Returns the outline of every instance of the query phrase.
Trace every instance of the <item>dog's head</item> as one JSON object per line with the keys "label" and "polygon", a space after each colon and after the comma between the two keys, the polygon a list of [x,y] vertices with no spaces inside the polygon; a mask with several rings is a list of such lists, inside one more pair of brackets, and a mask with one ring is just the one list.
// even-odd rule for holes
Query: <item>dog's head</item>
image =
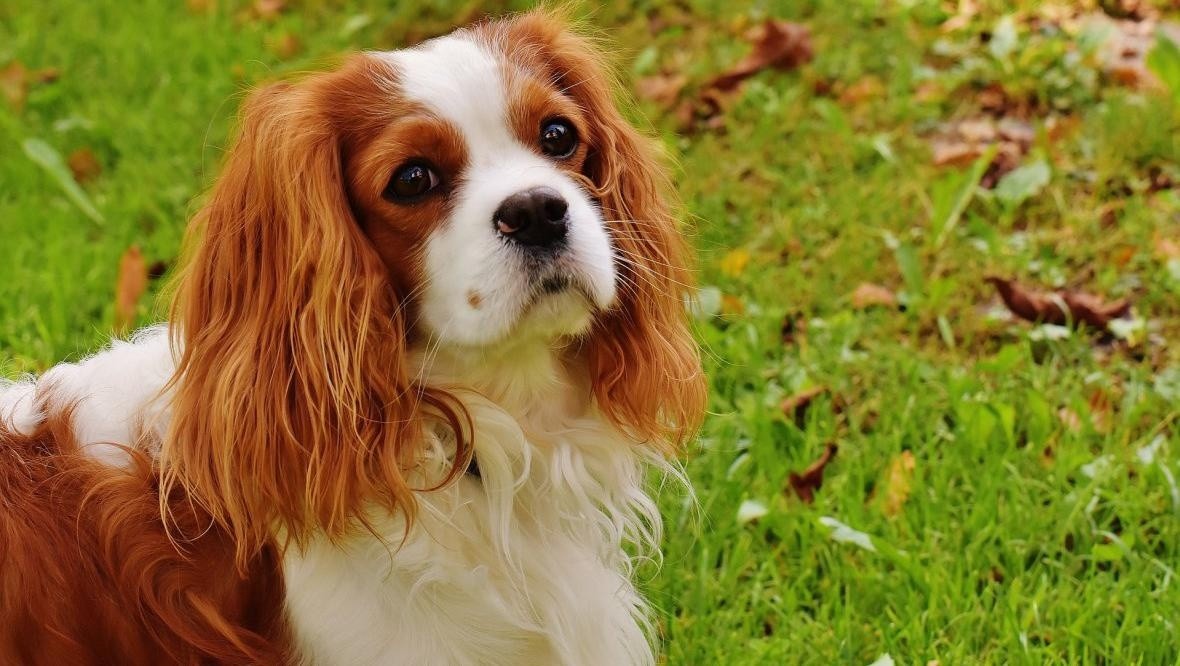
{"label": "dog's head", "polygon": [[533,13],[464,30],[408,50],[354,55],[339,70],[256,91],[244,105],[239,138],[217,183],[190,230],[189,253],[172,313],[183,356],[175,382],[173,426],[163,447],[167,480],[183,484],[245,543],[255,544],[276,521],[296,537],[311,524],[332,533],[343,529],[366,500],[404,509],[414,504],[403,474],[420,457],[424,420],[443,416],[459,439],[456,470],[469,454],[462,409],[443,392],[416,384],[405,355],[417,345],[480,349],[485,355],[526,346],[561,350],[583,368],[598,409],[637,442],[671,451],[695,425],[703,408],[703,382],[682,304],[686,286],[685,250],[665,197],[669,185],[648,141],[627,122],[615,104],[614,87],[596,47],[549,14]]}

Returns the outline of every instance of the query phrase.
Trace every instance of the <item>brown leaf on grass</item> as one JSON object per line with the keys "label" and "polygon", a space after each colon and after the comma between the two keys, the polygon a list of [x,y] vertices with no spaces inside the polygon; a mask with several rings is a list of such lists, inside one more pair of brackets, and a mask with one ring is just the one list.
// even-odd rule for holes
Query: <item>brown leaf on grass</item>
{"label": "brown leaf on grass", "polygon": [[132,244],[120,258],[115,295],[115,328],[119,331],[125,331],[135,322],[138,302],[146,291],[148,279],[148,270],[142,253],[138,246]]}
{"label": "brown leaf on grass", "polygon": [[978,14],[979,10],[978,3],[974,0],[959,0],[956,13],[941,24],[940,30],[945,33],[961,30],[969,26]]}
{"label": "brown leaf on grass", "polygon": [[780,329],[781,342],[785,346],[797,346],[801,348],[806,348],[807,344],[807,332],[808,324],[807,320],[801,312],[789,312],[784,317]]}
{"label": "brown leaf on grass", "polygon": [[720,314],[727,316],[739,316],[745,313],[745,305],[740,297],[728,294],[723,294],[721,300],[721,309]]}
{"label": "brown leaf on grass", "polygon": [[1034,128],[1027,122],[1012,118],[1003,118],[998,121],[991,118],[968,118],[942,124],[929,138],[932,160],[936,166],[964,167],[974,162],[991,146],[996,146],[996,154],[981,180],[981,186],[991,189],[1003,175],[1016,168],[1032,146],[1036,135]]}
{"label": "brown leaf on grass", "polygon": [[789,487],[804,503],[811,504],[814,500],[814,495],[822,486],[824,473],[827,465],[833,460],[839,448],[833,443],[828,443],[820,457],[800,473],[790,472],[788,478]]}
{"label": "brown leaf on grass", "polygon": [[841,91],[838,98],[841,103],[851,106],[855,106],[884,95],[885,87],[879,78],[871,75],[867,75],[848,86]]}
{"label": "brown leaf on grass", "polygon": [[688,80],[686,76],[677,74],[660,74],[641,78],[636,83],[636,90],[639,97],[654,102],[665,109],[670,109],[675,106]]}
{"label": "brown leaf on grass", "polygon": [[892,291],[880,285],[862,282],[851,295],[851,304],[856,309],[866,309],[875,306],[896,307],[898,303],[896,296]]}
{"label": "brown leaf on grass", "polygon": [[905,450],[891,460],[884,477],[880,496],[881,508],[885,515],[891,517],[899,515],[911,492],[913,474],[915,467],[915,460],[911,451]]}
{"label": "brown leaf on grass", "polygon": [[1158,259],[1165,260],[1180,258],[1180,243],[1177,239],[1164,236],[1160,232],[1156,232],[1153,238],[1153,250],[1155,255]]}
{"label": "brown leaf on grass", "polygon": [[259,18],[268,20],[273,19],[279,15],[286,7],[286,0],[256,0],[253,7],[254,12]]}
{"label": "brown leaf on grass", "polygon": [[793,419],[801,428],[805,420],[807,410],[815,398],[827,392],[827,387],[821,385],[807,388],[800,391],[788,397],[781,403],[780,408],[787,417]]}
{"label": "brown leaf on grass", "polygon": [[741,83],[762,70],[772,69],[788,70],[809,62],[814,57],[810,33],[807,27],[786,21],[770,19],[750,30],[746,37],[753,43],[753,50],[729,70],[713,78],[702,87],[695,99],[686,100],[680,104],[675,115],[680,125],[687,130],[699,125],[709,129],[719,129],[724,123],[723,114],[731,104]]}
{"label": "brown leaf on grass", "polygon": [[67,164],[75,180],[80,184],[86,184],[97,178],[102,173],[102,166],[91,149],[84,147],[73,151],[67,158]]}
{"label": "brown leaf on grass", "polygon": [[758,72],[768,68],[784,70],[795,68],[810,61],[814,56],[810,33],[807,27],[786,21],[771,19],[766,21],[751,32],[750,37],[754,47],[752,52],[727,71],[714,79],[705,87],[724,91],[736,88],[740,83]]}
{"label": "brown leaf on grass", "polygon": [[1059,325],[1084,324],[1101,331],[1107,331],[1111,320],[1126,316],[1131,310],[1131,300],[1123,298],[1109,303],[1097,295],[1070,290],[1060,290],[1052,292],[1037,291],[1023,286],[1013,280],[990,276],[984,279],[995,287],[1001,298],[1012,313],[1027,321]]}
{"label": "brown leaf on grass", "polygon": [[288,60],[299,54],[303,48],[302,43],[296,35],[290,32],[284,32],[268,40],[269,50],[281,60]]}
{"label": "brown leaf on grass", "polygon": [[56,68],[45,68],[37,70],[28,70],[21,61],[15,60],[0,68],[0,95],[12,109],[19,111],[23,109],[27,98],[29,87],[34,84],[52,83],[60,77],[60,71]]}

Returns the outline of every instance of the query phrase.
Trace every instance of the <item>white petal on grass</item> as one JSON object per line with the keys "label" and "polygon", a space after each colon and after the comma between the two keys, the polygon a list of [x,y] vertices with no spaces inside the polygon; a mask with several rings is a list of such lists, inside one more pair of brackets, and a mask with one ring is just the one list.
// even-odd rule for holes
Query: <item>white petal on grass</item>
{"label": "white petal on grass", "polygon": [[1141,339],[1146,330],[1146,321],[1140,318],[1129,319],[1119,318],[1110,320],[1108,326],[1108,330],[1116,337],[1123,340],[1127,340],[1136,341]]}
{"label": "white petal on grass", "polygon": [[739,507],[737,514],[737,521],[740,525],[744,525],[763,517],[768,514],[768,509],[765,504],[757,500],[744,500]]}
{"label": "white petal on grass", "polygon": [[1157,434],[1157,436],[1148,444],[1140,448],[1136,451],[1136,455],[1142,464],[1149,465],[1155,461],[1157,455],[1166,442],[1166,439],[1163,434]]}
{"label": "white petal on grass", "polygon": [[1092,479],[1096,478],[1106,472],[1112,466],[1113,460],[1112,456],[1108,455],[1102,455],[1091,462],[1084,465],[1080,468],[1082,474]]}
{"label": "white petal on grass", "polygon": [[895,662],[889,653],[883,654],[868,666],[895,666]]}
{"label": "white petal on grass", "polygon": [[1032,329],[1029,333],[1030,340],[1039,341],[1046,340],[1053,341],[1066,339],[1070,337],[1072,333],[1071,329],[1065,326],[1050,324],[1043,324]]}
{"label": "white petal on grass", "polygon": [[706,319],[720,313],[722,306],[722,293],[720,289],[714,286],[703,286],[698,291],[695,298],[690,299],[688,304],[690,312],[698,319]]}
{"label": "white petal on grass", "polygon": [[877,550],[868,534],[852,528],[833,517],[825,516],[819,518],[819,522],[832,530],[830,537],[834,540],[841,543],[850,543],[872,552]]}

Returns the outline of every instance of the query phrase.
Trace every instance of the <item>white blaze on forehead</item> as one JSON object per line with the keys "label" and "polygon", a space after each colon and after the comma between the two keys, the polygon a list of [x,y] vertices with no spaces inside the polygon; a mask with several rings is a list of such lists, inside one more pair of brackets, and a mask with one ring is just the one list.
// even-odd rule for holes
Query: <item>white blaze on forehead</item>
{"label": "white blaze on forehead", "polygon": [[494,157],[499,150],[514,147],[515,141],[507,124],[507,98],[502,69],[503,61],[491,47],[470,34],[461,33],[432,40],[414,48],[382,54],[398,68],[401,93],[448,121],[464,135],[470,162],[477,163]]}

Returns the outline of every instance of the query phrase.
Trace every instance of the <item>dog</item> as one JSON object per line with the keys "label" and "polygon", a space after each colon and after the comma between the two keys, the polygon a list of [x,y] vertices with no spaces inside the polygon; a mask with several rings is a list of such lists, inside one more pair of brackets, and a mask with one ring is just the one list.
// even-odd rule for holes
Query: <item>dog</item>
{"label": "dog", "polygon": [[658,151],[620,112],[601,49],[555,14],[539,11],[479,24],[404,50],[355,54],[335,70],[266,86],[248,96],[222,171],[188,228],[168,320],[81,361],[0,387],[0,664],[559,664],[609,666],[655,663],[658,644],[651,611],[632,581],[634,558],[657,553],[662,522],[646,482],[651,470],[676,475],[675,457],[699,423],[706,399],[701,364],[684,307],[691,276]]}

